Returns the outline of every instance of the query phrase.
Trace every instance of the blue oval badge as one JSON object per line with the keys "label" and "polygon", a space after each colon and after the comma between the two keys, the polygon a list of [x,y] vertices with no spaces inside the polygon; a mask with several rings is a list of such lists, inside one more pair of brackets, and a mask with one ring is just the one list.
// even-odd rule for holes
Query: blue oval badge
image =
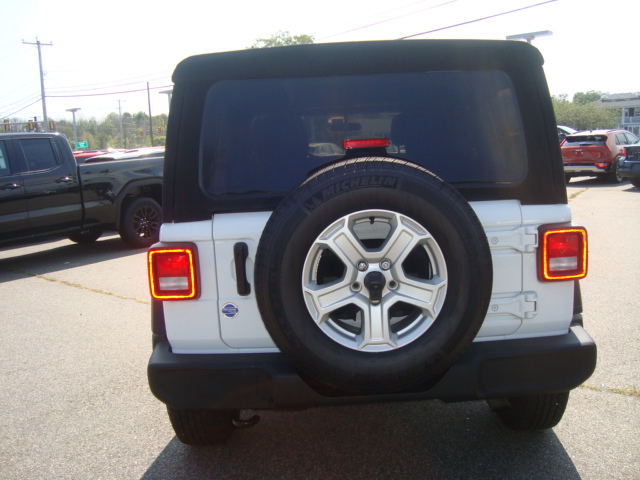
{"label": "blue oval badge", "polygon": [[234,318],[238,315],[239,311],[238,306],[233,303],[227,303],[223,305],[222,310],[223,315],[228,318]]}

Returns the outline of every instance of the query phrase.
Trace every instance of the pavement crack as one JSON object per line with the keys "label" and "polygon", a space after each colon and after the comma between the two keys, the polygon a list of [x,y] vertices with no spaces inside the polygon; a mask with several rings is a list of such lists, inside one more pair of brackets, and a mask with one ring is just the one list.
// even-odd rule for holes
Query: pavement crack
{"label": "pavement crack", "polygon": [[150,305],[150,301],[137,298],[120,295],[116,293],[107,291],[100,289],[88,287],[80,284],[71,282],[40,274],[29,272],[24,270],[11,268],[7,269],[5,268],[4,270],[33,277],[53,283],[64,285],[70,287],[88,291],[99,294],[114,297],[120,299],[134,301],[141,304]]}
{"label": "pavement crack", "polygon": [[640,398],[640,389],[633,387],[626,387],[622,388],[614,387],[599,386],[586,384],[582,384],[580,387],[596,391],[612,393],[625,396],[630,396]]}

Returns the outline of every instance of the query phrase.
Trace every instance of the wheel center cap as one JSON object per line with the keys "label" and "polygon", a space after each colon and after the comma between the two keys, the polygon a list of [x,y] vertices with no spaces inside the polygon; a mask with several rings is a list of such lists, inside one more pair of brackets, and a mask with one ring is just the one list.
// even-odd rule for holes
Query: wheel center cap
{"label": "wheel center cap", "polygon": [[382,298],[382,293],[384,288],[386,284],[386,280],[384,276],[381,272],[377,271],[372,271],[365,276],[364,283],[365,287],[369,290],[370,303],[376,305],[380,303]]}

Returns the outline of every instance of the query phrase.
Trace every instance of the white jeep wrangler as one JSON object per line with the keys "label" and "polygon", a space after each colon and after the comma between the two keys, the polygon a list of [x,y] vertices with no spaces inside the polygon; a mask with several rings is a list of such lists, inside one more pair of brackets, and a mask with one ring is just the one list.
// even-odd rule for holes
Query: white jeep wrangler
{"label": "white jeep wrangler", "polygon": [[165,157],[162,240],[150,249],[148,259],[152,298],[153,353],[147,370],[151,390],[166,406],[178,439],[189,445],[224,442],[235,428],[253,425],[259,418],[248,411],[366,402],[438,399],[445,401],[487,400],[508,427],[525,430],[555,427],[564,413],[570,390],[584,382],[595,369],[597,347],[583,328],[578,280],[587,272],[587,231],[572,225],[553,112],[538,50],[523,42],[422,40],[308,45],[203,55],[186,59],[176,67]]}

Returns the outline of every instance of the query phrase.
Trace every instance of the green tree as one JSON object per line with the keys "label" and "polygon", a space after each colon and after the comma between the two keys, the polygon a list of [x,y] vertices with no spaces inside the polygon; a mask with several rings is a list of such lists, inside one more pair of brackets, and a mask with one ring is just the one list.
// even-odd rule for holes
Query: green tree
{"label": "green tree", "polygon": [[619,110],[603,108],[592,102],[583,104],[574,102],[570,102],[566,99],[566,95],[552,97],[552,101],[557,123],[560,125],[566,125],[581,130],[607,129],[617,127],[619,120]]}
{"label": "green tree", "polygon": [[72,150],[76,150],[76,146],[74,142],[73,126],[72,122],[65,120],[55,120],[55,130],[65,136]]}
{"label": "green tree", "polygon": [[262,38],[256,39],[253,45],[247,48],[253,49],[258,48],[268,48],[286,46],[304,44],[314,44],[314,37],[306,34],[292,36],[289,31],[278,31],[269,38],[266,39]]}
{"label": "green tree", "polygon": [[598,91],[591,90],[587,92],[578,92],[574,94],[573,98],[573,102],[581,105],[585,105],[592,102],[600,100],[601,97],[606,94],[602,92]]}

